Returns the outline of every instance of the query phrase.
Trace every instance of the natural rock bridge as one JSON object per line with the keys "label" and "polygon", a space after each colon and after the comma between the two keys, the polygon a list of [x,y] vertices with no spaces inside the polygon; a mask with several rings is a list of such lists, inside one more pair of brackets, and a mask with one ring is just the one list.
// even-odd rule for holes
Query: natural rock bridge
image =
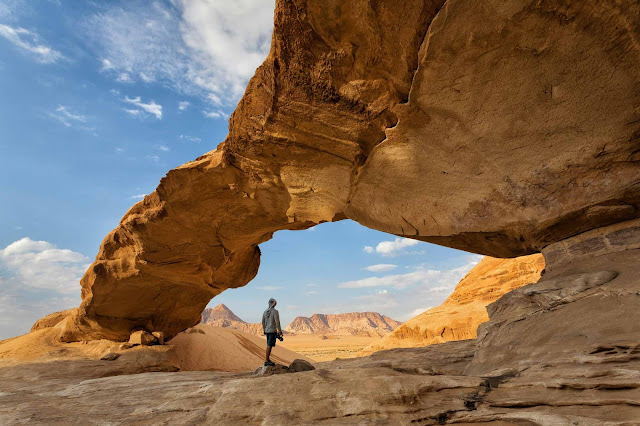
{"label": "natural rock bridge", "polygon": [[[82,279],[82,305],[66,322],[61,338],[66,341],[101,338],[127,339],[132,330],[142,328],[171,336],[197,323],[208,300],[226,289],[246,285],[258,271],[261,244],[281,229],[304,229],[319,223],[349,218],[373,229],[501,258],[538,252],[553,244],[553,254],[569,249],[559,242],[589,230],[640,217],[640,5],[633,0],[591,2],[527,0],[277,0],[271,53],[251,81],[230,122],[229,135],[218,149],[169,172],[156,190],[128,211],[117,228],[106,237],[96,259]],[[589,249],[588,239],[572,256]]]}

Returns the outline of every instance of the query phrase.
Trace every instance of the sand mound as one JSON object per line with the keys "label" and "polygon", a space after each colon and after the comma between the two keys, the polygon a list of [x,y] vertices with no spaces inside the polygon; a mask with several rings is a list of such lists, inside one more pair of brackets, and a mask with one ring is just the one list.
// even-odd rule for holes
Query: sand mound
{"label": "sand mound", "polygon": [[[233,329],[212,326],[201,324],[177,335],[168,343],[174,346],[174,354],[181,370],[211,370],[237,372],[252,371],[264,361],[266,339]],[[304,359],[308,361],[312,360],[280,346],[275,346],[271,357],[273,361],[282,364],[288,365],[295,359]]]}
{"label": "sand mound", "polygon": [[[208,370],[235,372],[253,371],[263,363],[266,344],[265,339],[236,330],[206,325],[200,325],[177,335],[167,345],[157,346],[139,346],[124,349],[121,342],[104,340],[70,343],[62,343],[57,340],[61,327],[46,328],[0,342],[0,366],[5,366],[36,362],[79,360],[98,360],[107,353],[116,353],[120,355],[116,361],[102,361],[119,368],[122,372],[169,371],[181,370],[185,371]],[[272,353],[272,361],[288,365],[295,359],[313,360],[278,345]]]}

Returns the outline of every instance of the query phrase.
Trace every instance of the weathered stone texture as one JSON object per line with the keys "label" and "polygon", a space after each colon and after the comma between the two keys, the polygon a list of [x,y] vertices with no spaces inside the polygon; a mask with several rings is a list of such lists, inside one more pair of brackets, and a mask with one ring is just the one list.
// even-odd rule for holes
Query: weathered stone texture
{"label": "weathered stone texture", "polygon": [[[599,2],[512,0],[381,0],[278,0],[271,53],[251,81],[230,122],[229,136],[218,149],[169,172],[155,191],[129,210],[117,228],[105,238],[95,261],[82,279],[82,303],[76,314],[67,319],[61,338],[67,341],[89,338],[127,339],[131,330],[163,331],[168,338],[200,321],[200,314],[210,299],[225,289],[246,285],[258,271],[261,244],[281,229],[303,229],[322,222],[350,218],[378,230],[497,257],[512,257],[537,252],[549,245],[592,229],[640,216],[640,54],[640,5],[634,0],[607,0]],[[611,237],[611,244],[626,244],[623,234]]]}

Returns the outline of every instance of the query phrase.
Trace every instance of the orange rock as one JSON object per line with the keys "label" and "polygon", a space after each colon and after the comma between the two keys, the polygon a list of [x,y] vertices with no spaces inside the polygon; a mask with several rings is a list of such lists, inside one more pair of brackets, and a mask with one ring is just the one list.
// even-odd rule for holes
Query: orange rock
{"label": "orange rock", "polygon": [[514,289],[538,281],[544,266],[543,255],[537,254],[511,259],[501,259],[485,257],[462,279],[453,292],[442,305],[431,309],[407,321],[387,336],[362,351],[366,354],[385,349],[400,347],[418,347],[443,342],[476,338],[477,327],[489,319],[486,306]]}
{"label": "orange rock", "polygon": [[510,257],[534,253],[553,243],[595,228],[639,217],[640,184],[638,138],[640,134],[637,43],[640,12],[636,1],[555,3],[524,0],[455,1],[393,0],[366,2],[351,0],[278,0],[271,52],[250,82],[230,121],[228,138],[215,150],[168,172],[154,192],[132,207],[104,240],[95,260],[82,279],[82,305],[66,322],[60,339],[67,341],[104,338],[126,340],[133,329],[159,330],[169,337],[198,323],[209,300],[224,290],[245,285],[257,274],[260,255],[258,245],[270,239],[275,231],[304,229],[319,223],[349,218],[377,230],[492,256]]}

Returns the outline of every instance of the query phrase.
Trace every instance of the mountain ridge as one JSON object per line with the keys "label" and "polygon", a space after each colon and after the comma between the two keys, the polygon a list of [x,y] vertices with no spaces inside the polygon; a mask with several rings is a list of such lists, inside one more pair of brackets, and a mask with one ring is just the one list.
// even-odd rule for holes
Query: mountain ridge
{"label": "mountain ridge", "polygon": [[314,334],[361,335],[374,337],[378,336],[381,337],[389,333],[402,324],[389,317],[376,312],[351,312],[353,313],[331,314],[314,314],[310,317],[300,316],[296,317],[285,329],[287,332],[298,334]]}

